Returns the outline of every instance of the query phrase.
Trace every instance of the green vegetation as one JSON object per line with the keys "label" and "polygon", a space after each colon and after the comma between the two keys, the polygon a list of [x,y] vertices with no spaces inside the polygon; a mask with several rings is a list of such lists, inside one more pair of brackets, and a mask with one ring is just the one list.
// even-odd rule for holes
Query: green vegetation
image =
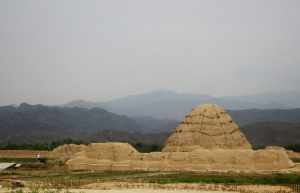
{"label": "green vegetation", "polygon": [[146,179],[146,181],[153,183],[165,184],[176,183],[210,183],[219,184],[217,183],[224,184],[269,184],[273,185],[278,184],[299,184],[300,182],[300,176],[296,175],[286,175],[288,174],[283,175],[279,174],[266,176],[231,176],[223,175],[225,176],[217,175],[204,175],[192,173],[176,173],[172,174],[162,175],[151,176]]}
{"label": "green vegetation", "polygon": [[280,184],[284,185],[293,184],[300,184],[300,175],[290,174],[277,174],[261,175],[239,174],[232,174],[209,173],[177,172],[170,172],[166,173],[156,172],[130,171],[111,171],[101,172],[79,171],[69,171],[59,167],[57,170],[19,171],[18,170],[14,171],[14,176],[27,181],[36,182],[50,182],[60,187],[59,185],[64,185],[61,187],[66,187],[70,184],[75,187],[81,185],[98,182],[110,182],[114,181],[125,182],[140,182],[162,184],[185,183],[197,183],[220,184],[261,184],[276,185]]}
{"label": "green vegetation", "polygon": [[32,163],[37,162],[39,161],[35,158],[0,158],[0,162],[6,162],[21,163]]}
{"label": "green vegetation", "polygon": [[292,144],[290,145],[286,145],[285,148],[289,150],[295,151],[296,152],[300,152],[300,144]]}
{"label": "green vegetation", "polygon": [[[48,169],[55,166],[59,166],[63,164],[58,160],[43,158],[45,157],[37,159],[38,158],[0,158],[0,162],[7,162],[21,164],[21,168],[27,170],[34,170],[39,171]],[[17,174],[19,169],[16,169],[18,170],[13,169],[13,172],[17,172]],[[10,170],[9,172],[11,172]]]}
{"label": "green vegetation", "polygon": [[265,149],[267,147],[264,145],[257,145],[252,147],[254,148],[252,149],[256,150]]}
{"label": "green vegetation", "polygon": [[144,153],[154,152],[161,151],[162,147],[161,145],[153,144],[135,143],[137,144],[132,144],[132,146],[134,146],[139,152]]}
{"label": "green vegetation", "polygon": [[[0,144],[0,150],[25,150],[50,151],[61,145],[68,144],[88,144],[86,141],[76,140],[69,138],[67,139],[66,139],[58,141],[54,141],[50,143],[46,143],[20,144],[15,144],[11,143],[5,144]],[[144,153],[157,151],[161,151],[162,147],[162,145],[154,144],[149,144],[143,143],[137,142],[139,143],[132,143],[130,144],[134,147],[140,152]]]}
{"label": "green vegetation", "polygon": [[292,161],[296,163],[300,163],[300,158],[291,158]]}
{"label": "green vegetation", "polygon": [[86,144],[84,141],[71,139],[72,138],[67,138],[67,139],[56,141],[54,141],[50,143],[35,143],[29,144],[31,143],[21,144],[16,144],[10,143],[4,144],[0,144],[0,149],[3,150],[40,150],[48,150],[48,151],[52,150],[57,147],[64,144]]}

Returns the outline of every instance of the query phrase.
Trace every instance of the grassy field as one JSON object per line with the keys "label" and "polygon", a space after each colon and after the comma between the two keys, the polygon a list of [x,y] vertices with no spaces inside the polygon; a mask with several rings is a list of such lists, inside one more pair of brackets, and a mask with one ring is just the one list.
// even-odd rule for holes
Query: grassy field
{"label": "grassy field", "polygon": [[154,183],[166,184],[173,183],[207,183],[220,184],[218,183],[225,184],[268,184],[272,185],[277,184],[300,184],[300,176],[296,175],[288,174],[284,174],[262,175],[264,176],[258,175],[232,175],[224,174],[226,175],[216,174],[208,174],[186,173],[172,173],[174,174],[160,175],[155,176],[145,179],[149,182]]}
{"label": "grassy field", "polygon": [[34,163],[39,161],[35,158],[0,158],[0,162],[7,162],[22,163]]}
{"label": "grassy field", "polygon": [[291,158],[292,161],[296,163],[300,163],[300,158]]}

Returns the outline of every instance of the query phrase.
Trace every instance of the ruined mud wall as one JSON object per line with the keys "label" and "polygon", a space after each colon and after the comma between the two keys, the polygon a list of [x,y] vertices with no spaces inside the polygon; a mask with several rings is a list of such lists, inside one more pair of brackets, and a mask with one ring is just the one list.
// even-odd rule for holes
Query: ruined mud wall
{"label": "ruined mud wall", "polygon": [[77,170],[81,169],[88,170],[113,170],[117,171],[124,170],[160,171],[192,171],[215,170],[278,170],[290,168],[294,166],[294,162],[290,161],[285,151],[272,149],[255,151],[253,150],[226,150],[222,149],[208,150],[200,149],[190,152],[164,152],[142,153],[137,152],[133,147],[128,144],[118,143],[102,143],[98,144],[92,144],[86,147],[86,150],[75,154],[71,159],[66,162],[67,166],[71,169]]}
{"label": "ruined mud wall", "polygon": [[289,159],[285,150],[278,148],[270,148],[256,151],[252,150],[251,146],[238,126],[224,110],[216,105],[204,105],[194,109],[190,114],[188,114],[172,135],[168,139],[162,152],[144,153],[140,153],[127,143],[96,143],[85,146],[80,146],[68,145],[57,148],[54,152],[55,156],[65,157],[69,160],[65,163],[71,169],[104,170],[131,170],[154,171],[192,171],[215,170],[275,170],[288,169],[294,167],[294,163]]}

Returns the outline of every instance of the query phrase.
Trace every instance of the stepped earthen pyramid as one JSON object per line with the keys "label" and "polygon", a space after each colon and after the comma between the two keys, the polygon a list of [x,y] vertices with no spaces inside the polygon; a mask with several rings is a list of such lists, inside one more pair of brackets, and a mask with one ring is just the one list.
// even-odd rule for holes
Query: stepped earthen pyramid
{"label": "stepped earthen pyramid", "polygon": [[216,105],[203,105],[192,110],[179,125],[168,139],[162,152],[141,153],[135,150],[131,145],[124,143],[95,143],[87,145],[67,145],[59,147],[53,151],[53,157],[65,158],[67,167],[76,170],[99,170],[103,171],[112,170],[117,171],[124,170],[161,171],[195,171],[220,170],[224,171],[233,170],[249,170],[253,171],[268,170],[274,171],[290,169],[296,166],[289,158],[285,150],[276,148],[268,148],[261,150],[253,150],[250,144],[238,126],[224,110]]}
{"label": "stepped earthen pyramid", "polygon": [[238,126],[232,119],[224,110],[224,109],[216,105],[210,104],[206,104],[193,109],[178,126],[173,134],[169,137],[163,150],[165,152],[189,152],[199,148],[208,149],[251,149],[251,146],[244,135],[240,130]]}

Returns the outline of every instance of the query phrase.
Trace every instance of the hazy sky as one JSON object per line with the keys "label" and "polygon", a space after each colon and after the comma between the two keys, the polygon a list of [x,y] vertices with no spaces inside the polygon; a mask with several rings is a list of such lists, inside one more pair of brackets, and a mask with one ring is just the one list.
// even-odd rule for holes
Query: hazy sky
{"label": "hazy sky", "polygon": [[224,95],[241,95],[275,91],[300,91],[300,0],[294,0],[105,0],[43,0],[0,0],[0,104],[19,103],[25,101],[31,103],[60,104],[73,99],[104,100],[159,89],[164,89],[201,94]]}

